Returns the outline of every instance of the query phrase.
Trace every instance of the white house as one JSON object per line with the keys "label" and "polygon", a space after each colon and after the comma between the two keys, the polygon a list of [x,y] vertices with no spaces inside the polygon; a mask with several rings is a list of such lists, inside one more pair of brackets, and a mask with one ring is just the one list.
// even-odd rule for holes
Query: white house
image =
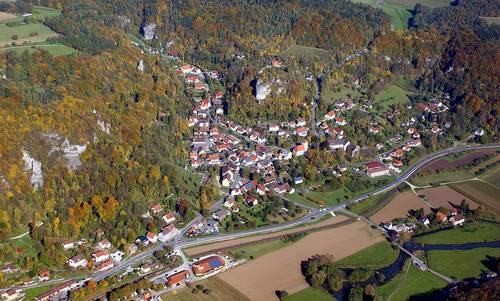
{"label": "white house", "polygon": [[92,254],[92,257],[95,262],[96,263],[100,263],[109,259],[109,255],[108,252],[101,250],[102,251],[98,251]]}
{"label": "white house", "polygon": [[156,234],[152,232],[148,231],[150,232],[147,232],[146,237],[150,243],[156,243],[158,239]]}
{"label": "white house", "polygon": [[172,211],[168,212],[161,218],[163,219],[165,223],[169,224],[174,222],[175,220],[175,216],[174,212],[170,212]]}
{"label": "white house", "polygon": [[68,260],[68,265],[73,268],[84,268],[87,266],[88,262],[86,258],[85,258],[83,254],[80,254],[73,257]]}
{"label": "white house", "polygon": [[124,255],[124,253],[122,251],[118,250],[110,254],[111,259],[115,262],[119,262],[123,259]]}
{"label": "white house", "polygon": [[449,222],[451,222],[454,226],[463,225],[464,221],[465,223],[465,218],[462,214],[458,214],[449,218]]}
{"label": "white house", "polygon": [[171,239],[177,235],[178,231],[178,229],[172,224],[171,224],[167,226],[158,234],[158,240],[162,242],[164,242]]}

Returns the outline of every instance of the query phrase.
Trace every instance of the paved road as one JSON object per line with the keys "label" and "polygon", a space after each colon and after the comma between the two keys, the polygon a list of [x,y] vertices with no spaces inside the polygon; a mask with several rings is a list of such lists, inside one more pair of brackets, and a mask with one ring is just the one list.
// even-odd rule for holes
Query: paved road
{"label": "paved road", "polygon": [[[434,160],[445,156],[449,154],[472,150],[491,149],[500,148],[500,144],[490,144],[488,145],[464,146],[450,148],[439,151],[430,155],[426,156],[400,175],[392,182],[369,193],[366,193],[340,204],[325,208],[323,211],[314,211],[307,215],[299,219],[287,223],[247,230],[235,233],[216,234],[209,236],[189,239],[183,238],[175,240],[174,248],[184,248],[197,246],[205,244],[223,241],[260,234],[264,234],[276,232],[295,227],[304,224],[309,223],[321,218],[330,211],[342,210],[348,205],[357,203],[371,196],[384,193],[395,188],[408,179],[420,169],[427,164]],[[111,269],[107,271],[94,273],[90,278],[96,281],[99,281],[131,266],[151,256],[154,252],[163,248],[168,243],[161,243],[151,249],[121,262]]]}

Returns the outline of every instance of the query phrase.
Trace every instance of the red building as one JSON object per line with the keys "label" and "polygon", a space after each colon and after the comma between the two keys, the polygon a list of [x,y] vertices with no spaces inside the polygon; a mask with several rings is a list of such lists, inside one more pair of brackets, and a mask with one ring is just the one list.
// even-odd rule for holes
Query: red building
{"label": "red building", "polygon": [[169,286],[173,286],[185,280],[189,275],[189,273],[185,270],[180,271],[180,272],[173,274],[167,278],[167,285]]}

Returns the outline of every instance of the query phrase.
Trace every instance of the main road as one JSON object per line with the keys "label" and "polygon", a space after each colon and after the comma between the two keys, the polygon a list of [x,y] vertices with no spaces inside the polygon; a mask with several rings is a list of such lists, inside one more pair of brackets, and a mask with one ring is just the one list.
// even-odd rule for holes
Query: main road
{"label": "main road", "polygon": [[495,144],[458,146],[438,151],[423,158],[401,174],[392,182],[371,192],[361,195],[337,205],[331,206],[318,211],[312,212],[299,219],[286,223],[257,228],[234,233],[214,234],[214,235],[197,238],[178,238],[173,240],[175,242],[161,243],[153,248],[121,262],[111,269],[103,272],[97,272],[91,275],[89,279],[96,281],[100,281],[145,259],[152,255],[155,251],[160,250],[170,243],[175,248],[184,248],[217,242],[230,240],[254,235],[272,233],[295,227],[315,221],[332,211],[343,210],[349,205],[357,203],[372,196],[387,192],[395,188],[408,179],[423,167],[432,161],[450,154],[467,151],[500,148],[500,144]]}

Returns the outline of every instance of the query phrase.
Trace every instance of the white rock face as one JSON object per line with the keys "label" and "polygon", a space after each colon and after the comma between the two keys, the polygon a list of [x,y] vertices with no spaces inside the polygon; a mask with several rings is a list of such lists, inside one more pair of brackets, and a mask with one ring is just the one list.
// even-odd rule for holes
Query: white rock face
{"label": "white rock face", "polygon": [[141,59],[138,64],[138,67],[137,67],[140,72],[143,72],[144,70],[144,63],[143,59]]}
{"label": "white rock face", "polygon": [[145,40],[150,40],[154,39],[155,36],[155,32],[156,24],[152,23],[148,23],[148,24],[143,25],[142,32],[143,32],[143,36]]}
{"label": "white rock face", "polygon": [[80,159],[80,155],[85,151],[87,146],[85,144],[83,145],[74,145],[70,144],[69,140],[65,139],[62,145],[62,149],[65,157],[67,161],[67,167],[72,170],[74,170],[79,167],[80,167],[82,163]]}
{"label": "white rock face", "polygon": [[23,150],[22,149],[24,165],[24,170],[27,172],[31,172],[31,177],[30,181],[32,186],[35,190],[43,186],[44,181],[43,180],[42,166],[41,162],[38,161],[32,157],[30,155],[27,151]]}
{"label": "white rock face", "polygon": [[257,100],[261,101],[263,100],[270,94],[271,90],[271,85],[269,84],[264,83],[261,79],[257,80],[256,89],[256,96]]}

